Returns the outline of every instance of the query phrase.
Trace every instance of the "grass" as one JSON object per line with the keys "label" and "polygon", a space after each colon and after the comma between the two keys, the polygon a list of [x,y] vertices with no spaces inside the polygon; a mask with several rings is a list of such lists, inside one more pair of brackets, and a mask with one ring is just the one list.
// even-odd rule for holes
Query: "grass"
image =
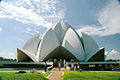
{"label": "grass", "polygon": [[46,77],[52,72],[45,72],[47,73],[43,74],[44,77]]}
{"label": "grass", "polygon": [[21,74],[17,74],[14,72],[0,72],[0,80],[48,80],[46,77],[51,73],[49,72],[48,72],[44,74],[30,73]]}
{"label": "grass", "polygon": [[63,80],[120,80],[120,73],[116,72],[65,72],[63,78]]}

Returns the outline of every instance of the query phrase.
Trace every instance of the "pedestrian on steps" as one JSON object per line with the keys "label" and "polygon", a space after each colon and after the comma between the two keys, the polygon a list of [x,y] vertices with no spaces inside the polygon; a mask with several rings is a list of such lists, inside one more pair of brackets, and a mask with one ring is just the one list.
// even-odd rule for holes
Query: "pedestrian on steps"
{"label": "pedestrian on steps", "polygon": [[59,71],[61,68],[61,64],[59,60],[58,63]]}

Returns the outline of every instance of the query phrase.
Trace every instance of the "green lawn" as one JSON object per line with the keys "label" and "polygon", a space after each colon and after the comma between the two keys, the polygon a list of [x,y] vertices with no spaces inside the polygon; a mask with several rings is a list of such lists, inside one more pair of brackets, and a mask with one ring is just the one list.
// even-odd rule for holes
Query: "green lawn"
{"label": "green lawn", "polygon": [[120,73],[116,72],[64,72],[63,80],[120,80]]}
{"label": "green lawn", "polygon": [[45,72],[47,73],[43,74],[44,77],[46,77],[52,72]]}
{"label": "green lawn", "polygon": [[48,72],[44,74],[30,73],[21,74],[17,74],[14,72],[0,72],[0,80],[48,80],[46,77],[51,73],[49,72]]}

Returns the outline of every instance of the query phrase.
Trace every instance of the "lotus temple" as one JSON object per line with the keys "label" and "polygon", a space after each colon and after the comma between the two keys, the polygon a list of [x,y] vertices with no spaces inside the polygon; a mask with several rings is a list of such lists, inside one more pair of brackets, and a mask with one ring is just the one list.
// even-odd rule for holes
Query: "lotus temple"
{"label": "lotus temple", "polygon": [[47,61],[55,59],[65,59],[66,61],[70,61],[72,59],[76,61],[85,62],[99,62],[104,61],[104,48],[99,48],[98,44],[88,35],[87,34],[82,32],[79,35],[76,31],[72,26],[65,22],[61,21],[54,24],[48,29],[46,31],[42,36],[43,37],[40,37],[40,33],[37,34],[32,36],[25,44],[22,49],[17,49],[17,61],[20,62],[36,62]]}

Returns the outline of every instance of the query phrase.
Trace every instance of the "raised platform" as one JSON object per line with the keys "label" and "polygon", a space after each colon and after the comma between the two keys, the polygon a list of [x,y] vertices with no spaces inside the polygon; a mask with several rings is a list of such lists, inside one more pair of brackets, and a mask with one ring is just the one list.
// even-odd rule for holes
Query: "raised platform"
{"label": "raised platform", "polygon": [[[120,61],[116,62],[79,62],[80,69],[81,68],[85,70],[92,70],[90,69],[100,70],[104,69],[105,70],[112,70],[113,69],[120,70]],[[44,68],[45,62],[0,62],[0,68]],[[53,62],[47,62],[47,65],[48,67],[53,65]],[[67,62],[68,66],[71,66],[72,62]],[[78,64],[77,62],[74,62],[74,66]]]}
{"label": "raised platform", "polygon": [[[46,62],[0,62],[0,68],[39,68],[44,67],[45,63]],[[54,63],[51,62],[47,62],[47,66],[50,66]]]}

